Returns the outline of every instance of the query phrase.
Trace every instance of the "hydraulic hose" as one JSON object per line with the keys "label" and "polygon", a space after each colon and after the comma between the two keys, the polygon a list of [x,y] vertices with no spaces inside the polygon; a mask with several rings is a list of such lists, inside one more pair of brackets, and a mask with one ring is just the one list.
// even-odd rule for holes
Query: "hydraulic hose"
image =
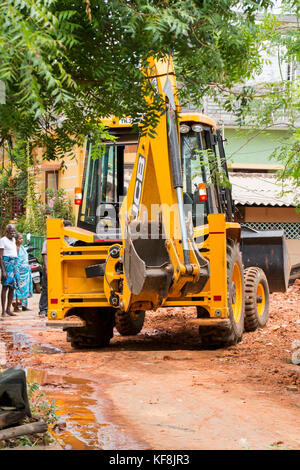
{"label": "hydraulic hose", "polygon": [[167,80],[164,90],[169,101],[167,104],[167,123],[168,135],[169,153],[172,172],[172,176],[173,186],[176,191],[179,214],[182,241],[184,261],[187,270],[190,271],[191,268],[190,264],[189,249],[187,231],[185,220],[183,196],[182,192],[183,184],[179,151],[178,135],[177,126],[175,119],[175,103],[171,84],[169,80]]}

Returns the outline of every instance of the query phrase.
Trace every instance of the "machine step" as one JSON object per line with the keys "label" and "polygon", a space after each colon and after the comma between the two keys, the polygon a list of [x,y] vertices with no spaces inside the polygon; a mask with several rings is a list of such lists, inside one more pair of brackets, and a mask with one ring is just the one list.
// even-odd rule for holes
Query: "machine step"
{"label": "machine step", "polygon": [[195,324],[199,326],[214,326],[216,325],[225,327],[230,325],[230,321],[229,319],[219,318],[196,318],[198,319],[193,319],[188,321],[187,323],[191,324]]}
{"label": "machine step", "polygon": [[50,320],[46,322],[46,326],[57,328],[68,328],[72,327],[73,328],[86,326],[86,323],[82,318],[73,316],[68,318],[68,317],[61,320]]}

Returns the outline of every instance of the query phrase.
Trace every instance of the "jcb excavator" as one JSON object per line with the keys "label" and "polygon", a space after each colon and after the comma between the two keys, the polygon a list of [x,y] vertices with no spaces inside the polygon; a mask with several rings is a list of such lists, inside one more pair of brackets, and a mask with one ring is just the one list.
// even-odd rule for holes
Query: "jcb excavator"
{"label": "jcb excavator", "polygon": [[[74,347],[103,347],[108,345],[115,327],[121,335],[135,335],[141,331],[145,316],[160,307],[195,306],[195,318],[191,321],[197,324],[203,347],[214,348],[235,344],[241,340],[244,330],[253,330],[266,324],[269,307],[269,291],[285,291],[288,285],[289,265],[283,232],[261,232],[242,230],[240,224],[234,221],[235,208],[230,189],[222,136],[213,120],[201,114],[181,113],[177,100],[176,83],[171,57],[166,60],[150,61],[145,76],[162,96],[165,104],[165,112],[161,115],[153,137],[139,136],[133,132],[130,121],[113,118],[105,122],[117,140],[105,143],[105,152],[97,159],[92,158],[92,138],[87,145],[82,194],[76,196],[80,203],[77,227],[64,227],[63,220],[50,218],[47,222],[48,297],[48,325],[61,326],[67,331],[67,338]],[[137,148],[134,166],[130,158]],[[65,237],[71,237],[75,243],[68,244]]]}

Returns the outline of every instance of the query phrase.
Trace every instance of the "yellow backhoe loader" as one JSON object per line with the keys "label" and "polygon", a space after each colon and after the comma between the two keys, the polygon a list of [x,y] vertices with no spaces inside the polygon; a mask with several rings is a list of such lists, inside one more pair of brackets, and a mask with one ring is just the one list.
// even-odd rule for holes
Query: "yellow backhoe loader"
{"label": "yellow backhoe loader", "polygon": [[[214,348],[234,344],[241,340],[244,330],[253,330],[266,324],[269,306],[269,291],[285,291],[288,285],[289,265],[283,232],[259,232],[243,229],[234,219],[234,201],[232,200],[222,136],[212,119],[197,113],[181,113],[177,99],[176,84],[172,60],[150,61],[145,74],[164,99],[165,111],[160,118],[153,137],[146,136],[140,137],[134,132],[129,119],[121,120],[114,118],[105,122],[117,140],[105,143],[105,150],[97,160],[92,158],[93,140],[88,140],[83,185],[77,200],[80,204],[77,227],[65,227],[61,219],[48,219],[47,224],[48,285],[48,325],[61,326],[67,331],[67,338],[74,347],[103,347],[108,345],[115,327],[121,335],[135,335],[141,331],[145,316],[160,307],[175,307],[195,306],[195,317],[192,321],[199,326],[199,333],[203,347]],[[73,243],[67,243],[65,237],[72,237]]]}

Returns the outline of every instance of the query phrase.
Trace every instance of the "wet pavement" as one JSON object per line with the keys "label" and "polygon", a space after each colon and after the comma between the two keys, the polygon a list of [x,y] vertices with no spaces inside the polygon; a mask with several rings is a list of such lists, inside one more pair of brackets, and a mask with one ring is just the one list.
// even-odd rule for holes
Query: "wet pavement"
{"label": "wet pavement", "polygon": [[286,295],[272,296],[270,318],[266,328],[244,335],[242,342],[230,348],[213,351],[201,349],[197,332],[187,326],[194,313],[189,309],[164,309],[148,313],[142,333],[135,337],[122,337],[116,333],[109,346],[100,350],[74,350],[66,340],[66,332],[46,326],[46,320],[38,317],[36,309],[5,320],[0,325],[0,346],[6,346],[7,361],[4,367],[19,366],[27,371],[28,379],[39,383],[48,400],[55,400],[58,408],[59,422],[52,432],[62,449],[101,449],[105,450],[144,449],[180,449],[231,450],[244,448],[255,449],[299,449],[299,428],[296,423],[299,415],[299,367],[291,362],[292,346],[299,335],[299,287],[295,286]]}
{"label": "wet pavement", "polygon": [[111,437],[113,433],[112,429],[113,425],[101,421],[101,408],[99,401],[96,397],[95,386],[92,381],[56,374],[49,373],[44,370],[29,369],[27,371],[27,379],[29,383],[38,383],[40,387],[46,394],[48,402],[55,401],[59,418],[57,425],[50,432],[63,449],[84,450],[106,449],[111,448]]}
{"label": "wet pavement", "polygon": [[[56,414],[58,418],[57,424],[48,428],[61,449],[72,450],[97,450],[101,449],[111,450],[117,447],[121,449],[136,448],[142,448],[119,429],[119,425],[106,421],[103,415],[104,402],[101,398],[101,385],[95,381],[73,375],[36,368],[29,367],[25,369],[28,384],[37,383],[41,392],[45,394],[46,399],[50,404],[53,400],[56,405]],[[38,317],[36,311],[22,312],[15,317],[7,317],[1,324],[1,329],[5,334],[5,342],[10,351],[14,351],[18,354],[27,354],[35,356],[45,355],[66,354],[64,350],[44,342],[40,343],[25,330],[29,328],[35,331],[48,331],[52,328],[46,328],[46,320]],[[13,364],[1,364],[6,368]]]}

